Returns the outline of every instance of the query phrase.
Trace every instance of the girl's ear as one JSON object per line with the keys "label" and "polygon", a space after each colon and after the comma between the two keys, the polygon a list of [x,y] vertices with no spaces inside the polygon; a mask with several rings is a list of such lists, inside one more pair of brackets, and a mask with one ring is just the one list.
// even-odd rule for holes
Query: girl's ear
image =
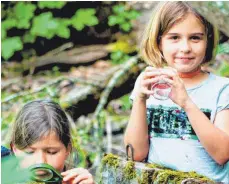
{"label": "girl's ear", "polygon": [[67,154],[66,152],[67,156],[71,153],[72,149],[72,144],[70,143],[67,148]]}
{"label": "girl's ear", "polygon": [[10,144],[11,150],[14,154],[17,153],[18,149],[16,147],[13,143]]}

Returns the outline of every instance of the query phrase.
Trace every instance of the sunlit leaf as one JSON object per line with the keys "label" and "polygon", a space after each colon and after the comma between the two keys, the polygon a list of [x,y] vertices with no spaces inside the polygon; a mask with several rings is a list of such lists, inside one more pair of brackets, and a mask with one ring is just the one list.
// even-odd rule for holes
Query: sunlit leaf
{"label": "sunlit leaf", "polygon": [[95,9],[94,9],[88,8],[90,9],[79,9],[76,13],[72,18],[72,23],[73,27],[80,31],[86,26],[93,26],[98,24],[98,20],[96,16],[95,15],[96,12]]}
{"label": "sunlit leaf", "polygon": [[117,16],[113,15],[112,15],[108,17],[108,25],[111,26],[118,24],[117,20]]}
{"label": "sunlit leaf", "polygon": [[17,22],[16,20],[11,18],[12,19],[7,19],[1,23],[2,29],[3,27],[6,31],[7,30],[16,26]]}
{"label": "sunlit leaf", "polygon": [[55,34],[57,27],[58,29],[59,23],[54,19],[53,18],[51,12],[49,12],[41,14],[33,19],[33,23],[32,27],[31,32],[32,35],[37,36],[47,37],[48,39],[52,38]]}
{"label": "sunlit leaf", "polygon": [[68,26],[71,22],[67,19],[57,19],[59,23],[57,30],[56,28],[56,33],[59,37],[66,38],[66,39],[70,37],[70,31],[68,27]]}
{"label": "sunlit leaf", "polygon": [[125,22],[127,23],[124,23],[120,25],[121,29],[127,32],[130,31],[130,30],[132,26],[129,22]]}
{"label": "sunlit leaf", "polygon": [[15,17],[18,21],[16,26],[19,28],[29,28],[30,26],[30,22],[29,22],[32,17],[34,16],[34,12],[36,8],[36,6],[32,4],[25,2],[20,2],[16,3],[16,4],[14,8],[14,15]]}
{"label": "sunlit leaf", "polygon": [[128,12],[124,12],[126,13],[124,14],[126,18],[131,19],[135,19],[139,17],[140,15],[140,13],[139,12],[135,10],[132,10]]}
{"label": "sunlit leaf", "polygon": [[10,37],[12,38],[8,38],[2,41],[2,48],[1,46],[2,55],[4,59],[9,59],[12,55],[13,57],[14,52],[22,49],[23,47],[23,45],[20,38],[18,37]]}
{"label": "sunlit leaf", "polygon": [[38,7],[42,9],[44,8],[48,8],[52,9],[57,8],[55,9],[60,9],[67,3],[63,1],[39,1],[38,3]]}
{"label": "sunlit leaf", "polygon": [[113,8],[113,12],[117,14],[122,14],[125,10],[125,6],[123,5],[115,5]]}

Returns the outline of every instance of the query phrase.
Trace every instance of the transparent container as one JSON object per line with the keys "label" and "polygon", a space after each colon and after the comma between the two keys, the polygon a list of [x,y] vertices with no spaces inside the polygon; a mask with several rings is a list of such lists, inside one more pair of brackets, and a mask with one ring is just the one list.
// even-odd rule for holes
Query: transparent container
{"label": "transparent container", "polygon": [[152,85],[151,90],[154,92],[153,95],[154,98],[160,100],[165,100],[169,99],[169,95],[171,91],[171,85],[163,80],[160,80],[160,81]]}

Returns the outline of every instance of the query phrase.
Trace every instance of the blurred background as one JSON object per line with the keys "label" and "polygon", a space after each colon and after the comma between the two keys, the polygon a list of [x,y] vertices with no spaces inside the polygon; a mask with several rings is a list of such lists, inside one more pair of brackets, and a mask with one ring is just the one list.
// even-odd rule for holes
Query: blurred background
{"label": "blurred background", "polygon": [[[157,2],[95,1],[74,2],[54,1],[24,2],[4,1],[1,5],[1,144],[9,148],[10,128],[15,119],[18,112],[25,103],[35,99],[48,98],[58,102],[68,115],[71,123],[74,146],[78,153],[77,166],[94,169],[98,166],[104,153],[110,152],[124,154],[123,135],[129,117],[131,106],[129,97],[135,81],[140,72],[146,66],[138,55],[139,49],[139,43],[144,27],[150,16],[152,9]],[[189,2],[195,8],[212,23],[216,24],[220,30],[220,43],[217,49],[217,58],[208,65],[204,66],[204,70],[210,71],[218,75],[229,77],[229,2],[223,1],[211,2]]]}

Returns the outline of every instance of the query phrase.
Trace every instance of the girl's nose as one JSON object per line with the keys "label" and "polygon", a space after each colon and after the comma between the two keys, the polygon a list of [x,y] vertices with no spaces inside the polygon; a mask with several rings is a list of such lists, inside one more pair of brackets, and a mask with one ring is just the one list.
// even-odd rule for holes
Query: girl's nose
{"label": "girl's nose", "polygon": [[36,158],[35,162],[36,160],[36,164],[45,163],[46,163],[46,158],[45,153],[41,152],[39,152],[36,157],[35,160]]}
{"label": "girl's nose", "polygon": [[180,50],[185,53],[187,53],[191,51],[191,47],[189,41],[185,39],[181,41],[181,43]]}

